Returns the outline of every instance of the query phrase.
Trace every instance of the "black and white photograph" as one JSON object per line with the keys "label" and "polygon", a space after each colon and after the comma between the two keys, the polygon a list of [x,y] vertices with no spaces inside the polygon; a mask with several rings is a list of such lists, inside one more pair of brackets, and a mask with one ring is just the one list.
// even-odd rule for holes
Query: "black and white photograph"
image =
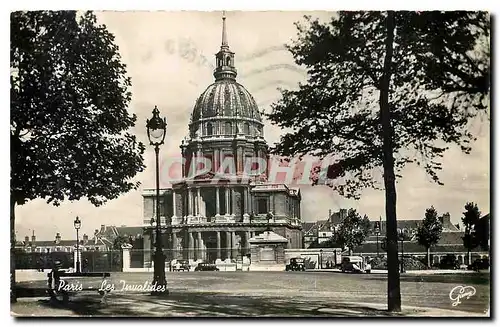
{"label": "black and white photograph", "polygon": [[257,318],[477,318],[490,319],[492,247],[490,232],[491,197],[490,180],[491,33],[492,15],[489,11],[457,10],[230,10],[77,10],[10,10],[10,312],[12,317]]}

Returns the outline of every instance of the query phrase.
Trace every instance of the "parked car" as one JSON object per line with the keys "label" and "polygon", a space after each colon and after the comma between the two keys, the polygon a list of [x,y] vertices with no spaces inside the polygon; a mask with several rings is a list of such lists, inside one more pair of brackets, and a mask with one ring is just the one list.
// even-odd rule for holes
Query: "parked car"
{"label": "parked car", "polygon": [[190,270],[190,266],[188,261],[186,260],[179,260],[172,266],[172,270],[175,271],[188,271]]}
{"label": "parked car", "polygon": [[198,271],[219,271],[219,270],[215,264],[205,263],[199,263],[195,269],[193,270]]}
{"label": "parked car", "polygon": [[473,270],[477,271],[481,270],[488,269],[490,265],[489,263],[489,259],[487,258],[483,258],[481,259],[477,259],[470,265],[468,267],[469,270]]}
{"label": "parked car", "polygon": [[285,270],[288,271],[305,271],[305,263],[303,258],[291,258],[290,261],[290,263],[286,265]]}
{"label": "parked car", "polygon": [[455,255],[451,254],[448,254],[442,258],[439,264],[439,269],[459,269],[460,267],[460,265]]}
{"label": "parked car", "polygon": [[347,256],[342,258],[341,269],[342,272],[364,273],[364,261],[362,257],[360,256]]}

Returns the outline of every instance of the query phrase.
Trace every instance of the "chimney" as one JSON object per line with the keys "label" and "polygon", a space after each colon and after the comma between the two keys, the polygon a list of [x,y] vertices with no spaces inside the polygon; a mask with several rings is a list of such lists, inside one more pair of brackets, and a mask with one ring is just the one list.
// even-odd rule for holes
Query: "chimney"
{"label": "chimney", "polygon": [[333,210],[329,209],[328,220],[331,221],[332,217],[332,211]]}
{"label": "chimney", "polygon": [[33,230],[32,239],[32,243],[34,244],[36,240],[36,237]]}
{"label": "chimney", "polygon": [[443,214],[443,227],[451,225],[451,219],[450,214],[449,212],[445,212],[447,213]]}
{"label": "chimney", "polygon": [[83,244],[87,244],[88,242],[88,235],[87,234],[83,234],[82,240],[83,238]]}
{"label": "chimney", "polygon": [[56,233],[55,242],[57,244],[59,244],[61,240],[61,237],[59,232]]}
{"label": "chimney", "polygon": [[101,225],[101,227],[100,232],[103,233],[105,232],[106,228],[106,226],[105,225]]}
{"label": "chimney", "polygon": [[25,236],[25,240],[24,241],[26,245],[29,243],[29,236]]}

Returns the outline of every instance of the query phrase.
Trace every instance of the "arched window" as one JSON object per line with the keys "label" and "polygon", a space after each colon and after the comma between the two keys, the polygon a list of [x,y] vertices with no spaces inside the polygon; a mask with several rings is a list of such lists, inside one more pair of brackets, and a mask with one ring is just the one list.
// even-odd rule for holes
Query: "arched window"
{"label": "arched window", "polygon": [[226,59],[226,65],[229,66],[230,66],[231,60],[230,56],[229,58],[228,56]]}
{"label": "arched window", "polygon": [[206,131],[207,135],[212,135],[213,133],[213,127],[211,123],[209,123],[211,122],[207,123],[206,127]]}
{"label": "arched window", "polygon": [[231,135],[232,133],[232,127],[231,122],[226,122],[225,125],[225,134],[227,135]]}
{"label": "arched window", "polygon": [[244,133],[245,135],[249,135],[250,133],[250,127],[249,123],[244,123]]}

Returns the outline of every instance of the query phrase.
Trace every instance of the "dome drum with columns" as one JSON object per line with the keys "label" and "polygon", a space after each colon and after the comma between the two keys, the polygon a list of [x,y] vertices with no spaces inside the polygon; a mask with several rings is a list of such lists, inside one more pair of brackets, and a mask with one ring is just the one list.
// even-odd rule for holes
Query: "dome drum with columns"
{"label": "dome drum with columns", "polygon": [[[171,259],[201,260],[211,262],[229,261],[249,253],[250,249],[249,239],[269,229],[287,238],[289,248],[302,248],[302,237],[300,207],[300,191],[283,184],[268,183],[268,168],[260,175],[248,176],[245,167],[246,160],[257,157],[268,161],[268,146],[263,137],[263,124],[257,103],[251,94],[240,84],[236,82],[237,72],[235,67],[234,54],[229,48],[226,31],[226,20],[223,16],[222,46],[216,56],[215,81],[198,98],[193,109],[189,126],[189,133],[180,146],[184,162],[182,169],[182,180],[173,183],[172,188],[164,190],[160,205],[164,218],[163,222],[168,228],[169,232],[164,235],[167,248],[171,248]],[[144,199],[145,249],[149,241],[146,234],[154,232],[149,222],[155,213],[154,192],[145,190],[143,194]],[[196,174],[196,159],[203,157],[211,162],[210,172]],[[234,169],[227,170],[224,165],[228,158],[234,161]],[[145,257],[145,264],[150,258]]]}

